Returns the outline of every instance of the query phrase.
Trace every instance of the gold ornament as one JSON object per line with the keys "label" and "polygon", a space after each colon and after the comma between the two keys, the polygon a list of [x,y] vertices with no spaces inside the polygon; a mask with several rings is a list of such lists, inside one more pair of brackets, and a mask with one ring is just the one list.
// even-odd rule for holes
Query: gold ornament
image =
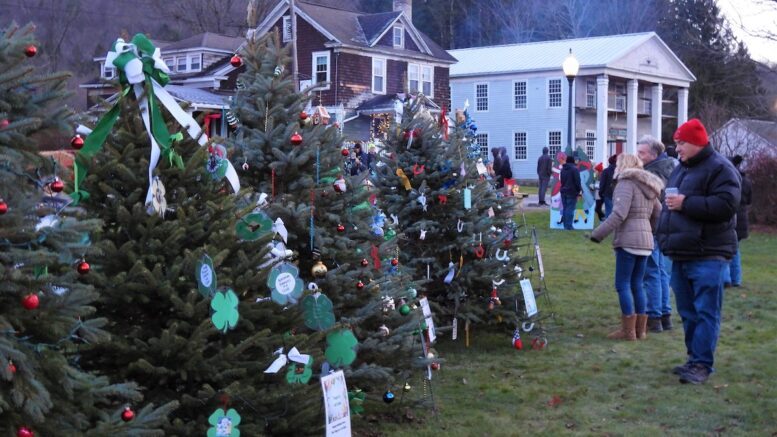
{"label": "gold ornament", "polygon": [[324,265],[322,261],[318,260],[312,267],[311,270],[311,274],[315,277],[320,278],[326,276],[328,270],[326,266]]}

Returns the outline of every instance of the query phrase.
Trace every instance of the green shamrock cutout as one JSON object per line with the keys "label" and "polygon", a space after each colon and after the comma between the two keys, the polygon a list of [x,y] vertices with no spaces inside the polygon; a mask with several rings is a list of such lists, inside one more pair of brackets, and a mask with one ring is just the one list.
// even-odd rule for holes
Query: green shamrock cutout
{"label": "green shamrock cutout", "polygon": [[359,415],[365,411],[363,403],[366,398],[365,394],[362,390],[357,388],[355,390],[348,392],[349,403],[351,414],[355,415]]}
{"label": "green shamrock cutout", "polygon": [[350,329],[341,329],[343,330],[334,331],[328,334],[326,340],[328,345],[325,352],[325,356],[327,360],[332,366],[337,367],[348,366],[356,359],[356,347],[359,343]]}
{"label": "green shamrock cutout", "polygon": [[326,296],[320,293],[306,296],[301,303],[304,311],[305,325],[311,329],[318,331],[323,331],[332,327],[335,322],[335,317],[333,311],[333,305],[331,300]]}
{"label": "green shamrock cutout", "polygon": [[202,258],[197,263],[195,271],[195,275],[198,286],[198,290],[204,297],[209,298],[215,294],[217,284],[215,271],[212,260],[208,255],[204,254]]}
{"label": "green shamrock cutout", "polygon": [[309,359],[308,363],[302,366],[298,363],[291,362],[291,365],[289,365],[286,376],[287,381],[289,384],[293,384],[297,383],[302,384],[307,384],[311,378],[313,373],[312,367],[313,361],[312,355]]}
{"label": "green shamrock cutout", "polygon": [[211,426],[207,432],[207,437],[240,437],[240,432],[237,428],[241,421],[241,416],[233,409],[226,410],[219,408],[209,417],[208,422]]}
{"label": "green shamrock cutout", "polygon": [[271,296],[272,300],[280,305],[296,304],[303,294],[303,282],[299,277],[299,271],[296,266],[289,264],[283,263],[272,268],[266,284],[271,290]]}
{"label": "green shamrock cutout", "polygon": [[273,222],[264,212],[250,213],[236,222],[236,234],[241,240],[248,241],[254,241],[260,238],[264,235],[272,231]]}
{"label": "green shamrock cutout", "polygon": [[238,308],[238,297],[231,288],[224,292],[217,292],[214,296],[211,302],[211,307],[213,311],[211,318],[212,322],[216,328],[224,333],[236,326],[239,317]]}

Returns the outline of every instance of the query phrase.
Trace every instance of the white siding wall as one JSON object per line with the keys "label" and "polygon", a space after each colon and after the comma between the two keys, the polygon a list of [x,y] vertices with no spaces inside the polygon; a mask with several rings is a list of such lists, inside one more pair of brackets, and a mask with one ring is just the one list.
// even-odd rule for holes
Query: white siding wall
{"label": "white siding wall", "polygon": [[[568,83],[560,71],[556,74],[513,75],[507,76],[451,79],[451,100],[453,108],[462,108],[467,99],[470,103],[469,114],[478,127],[478,132],[489,132],[489,149],[497,147],[506,147],[511,160],[514,177],[518,179],[536,179],[536,162],[547,143],[548,130],[562,130],[562,150],[566,145],[567,131],[568,97]],[[548,108],[547,81],[552,78],[562,79],[562,108]],[[514,110],[513,83],[517,80],[527,80],[527,110]],[[475,112],[475,83],[489,83],[489,111]],[[527,133],[527,159],[523,161],[515,161],[514,136],[515,131]]]}

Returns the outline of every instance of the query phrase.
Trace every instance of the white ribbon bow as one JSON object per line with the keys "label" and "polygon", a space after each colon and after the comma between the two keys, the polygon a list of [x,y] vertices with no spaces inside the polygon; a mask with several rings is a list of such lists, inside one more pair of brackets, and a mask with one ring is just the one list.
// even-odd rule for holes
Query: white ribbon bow
{"label": "white ribbon bow", "polygon": [[280,355],[273,362],[263,373],[276,373],[282,369],[289,361],[305,364],[309,363],[310,355],[300,353],[296,347],[292,347],[287,356],[283,352],[283,347],[276,350],[272,355]]}

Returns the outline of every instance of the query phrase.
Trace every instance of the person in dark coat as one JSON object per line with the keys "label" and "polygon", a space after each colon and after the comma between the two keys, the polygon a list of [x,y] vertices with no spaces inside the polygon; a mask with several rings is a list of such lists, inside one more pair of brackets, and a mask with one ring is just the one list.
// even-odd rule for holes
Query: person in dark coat
{"label": "person in dark coat", "polygon": [[[749,207],[752,202],[752,184],[741,167],[743,159],[739,154],[730,159],[732,163],[739,171],[741,179],[741,198],[738,210],[736,216],[736,230],[738,242],[740,242],[748,237],[749,233],[749,221],[748,217],[749,211]],[[738,245],[736,253],[732,259],[728,270],[724,270],[724,287],[729,286],[740,287],[742,282],[741,267],[740,246]]]}
{"label": "person in dark coat", "polygon": [[370,163],[371,157],[369,154],[362,150],[362,146],[361,142],[357,141],[353,148],[353,156],[351,159],[350,171],[352,176],[354,176],[370,168]]}
{"label": "person in dark coat", "polygon": [[605,206],[605,219],[609,216],[613,208],[613,195],[615,184],[614,174],[615,174],[617,158],[617,153],[608,159],[608,167],[602,171],[599,189],[599,194]]}
{"label": "person in dark coat", "polygon": [[548,147],[543,147],[542,154],[538,160],[537,164],[538,186],[538,196],[539,200],[538,205],[543,206],[549,205],[545,201],[546,192],[549,186],[550,179],[552,175],[553,160],[548,154],[549,150]]}
{"label": "person in dark coat", "polygon": [[501,162],[500,147],[496,147],[491,149],[493,160],[491,166],[495,183],[495,187],[498,189],[503,187],[503,181],[500,174]]}
{"label": "person in dark coat", "polygon": [[560,181],[561,185],[560,192],[562,199],[562,217],[565,230],[573,230],[573,221],[578,197],[582,191],[582,184],[579,170],[575,163],[575,158],[572,154],[566,157],[566,162],[562,167],[560,175]]}
{"label": "person in dark coat", "polygon": [[506,147],[499,147],[499,167],[495,168],[495,172],[500,175],[503,185],[505,184],[507,179],[512,179],[513,175],[512,173],[512,169],[509,157],[507,154],[507,150]]}
{"label": "person in dark coat", "polygon": [[732,164],[710,147],[706,129],[698,119],[692,119],[678,127],[674,135],[677,152],[681,162],[672,173],[667,184],[663,210],[659,222],[657,235],[661,251],[672,259],[671,286],[675,294],[677,308],[683,322],[686,349],[688,356],[686,363],[673,369],[683,383],[702,384],[714,370],[714,355],[720,331],[723,290],[723,271],[737,251],[736,213],[740,203],[741,184],[739,174]]}

